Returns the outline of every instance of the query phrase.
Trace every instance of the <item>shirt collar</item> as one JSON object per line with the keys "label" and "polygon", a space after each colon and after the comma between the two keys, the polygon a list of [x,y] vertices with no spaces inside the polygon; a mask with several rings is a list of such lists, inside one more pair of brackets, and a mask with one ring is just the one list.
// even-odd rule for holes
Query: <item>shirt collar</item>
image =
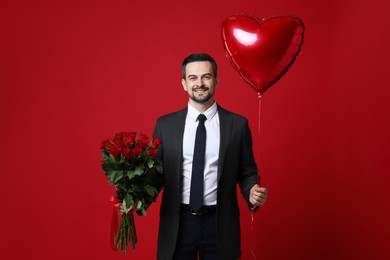
{"label": "shirt collar", "polygon": [[[207,120],[210,120],[216,115],[217,111],[217,105],[215,101],[212,106],[206,110],[203,114],[206,116]],[[195,122],[197,119],[197,118],[201,113],[188,103],[188,114]]]}

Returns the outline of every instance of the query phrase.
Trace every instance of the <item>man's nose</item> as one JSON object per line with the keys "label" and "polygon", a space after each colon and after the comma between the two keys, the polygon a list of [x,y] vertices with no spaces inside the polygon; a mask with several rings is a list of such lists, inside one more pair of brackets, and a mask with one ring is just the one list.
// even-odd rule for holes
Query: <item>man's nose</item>
{"label": "man's nose", "polygon": [[196,83],[198,87],[199,86],[203,86],[204,84],[203,79],[201,78],[199,78]]}

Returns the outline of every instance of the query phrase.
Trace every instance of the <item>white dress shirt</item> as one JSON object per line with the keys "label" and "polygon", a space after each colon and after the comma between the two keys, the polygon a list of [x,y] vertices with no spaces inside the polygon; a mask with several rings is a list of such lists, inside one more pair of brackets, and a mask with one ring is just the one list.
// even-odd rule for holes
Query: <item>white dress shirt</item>
{"label": "white dress shirt", "polygon": [[[219,117],[217,111],[217,104],[215,103],[203,113],[207,119],[205,122],[206,134],[206,148],[204,174],[204,205],[216,205],[217,199],[217,176],[220,141],[220,132]],[[182,168],[183,180],[182,203],[189,204],[190,198],[190,193],[192,170],[192,165],[196,132],[198,124],[197,117],[201,113],[189,104],[188,105],[188,111],[185,123],[183,142],[183,161]]]}

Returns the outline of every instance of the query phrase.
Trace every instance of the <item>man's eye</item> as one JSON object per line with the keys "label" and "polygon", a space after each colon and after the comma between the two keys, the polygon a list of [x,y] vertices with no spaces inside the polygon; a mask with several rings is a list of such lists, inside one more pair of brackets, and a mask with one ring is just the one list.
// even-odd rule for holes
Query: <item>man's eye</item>
{"label": "man's eye", "polygon": [[203,78],[207,79],[211,79],[211,76],[209,75],[207,75]]}
{"label": "man's eye", "polygon": [[196,77],[189,77],[189,80],[194,81],[192,80],[196,80]]}

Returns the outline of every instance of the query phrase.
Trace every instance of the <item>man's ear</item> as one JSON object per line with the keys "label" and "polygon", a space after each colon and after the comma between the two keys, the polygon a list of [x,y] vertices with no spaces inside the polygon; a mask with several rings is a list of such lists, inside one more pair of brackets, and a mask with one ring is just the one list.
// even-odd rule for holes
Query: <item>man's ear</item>
{"label": "man's ear", "polygon": [[186,91],[188,91],[186,84],[186,83],[185,79],[182,79],[181,84],[182,82],[183,89]]}

